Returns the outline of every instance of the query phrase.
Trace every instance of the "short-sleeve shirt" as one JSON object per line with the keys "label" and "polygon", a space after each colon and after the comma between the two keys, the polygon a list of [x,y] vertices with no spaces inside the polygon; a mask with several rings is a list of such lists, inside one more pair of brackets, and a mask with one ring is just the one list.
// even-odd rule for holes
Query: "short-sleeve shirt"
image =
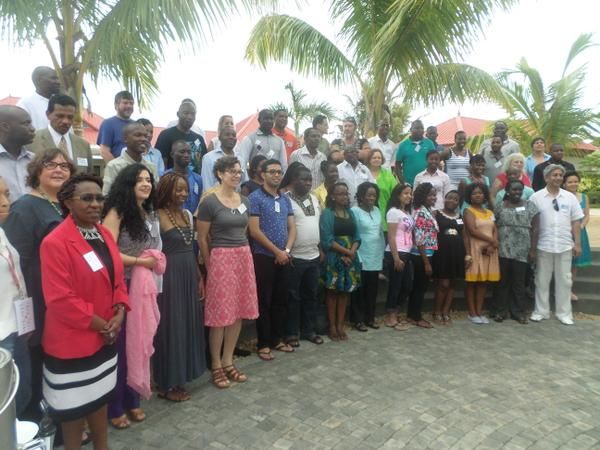
{"label": "short-sleeve shirt", "polygon": [[[288,217],[294,215],[293,209],[289,198],[284,195],[273,196],[267,192],[262,187],[251,193],[249,197],[250,205],[250,215],[259,218],[259,225],[260,229],[271,242],[278,248],[284,250],[288,237]],[[258,241],[253,241],[253,249],[255,253],[262,254],[273,257],[273,253],[266,249]]]}
{"label": "short-sleeve shirt", "polygon": [[437,236],[439,229],[437,222],[429,209],[425,207],[415,209],[413,216],[415,224],[413,233],[414,237],[414,243],[411,252],[412,254],[419,255],[418,246],[423,246],[427,256],[432,256],[434,252],[438,249],[438,245]]}
{"label": "short-sleeve shirt", "polygon": [[[390,208],[386,215],[387,224],[393,223],[397,224],[396,234],[395,238],[397,251],[404,253],[409,253],[413,246],[413,236],[414,220],[412,216],[398,208]],[[386,251],[390,251],[389,245],[386,246]]]}
{"label": "short-sleeve shirt", "polygon": [[202,158],[207,152],[207,147],[204,138],[199,134],[191,130],[187,134],[180,130],[176,126],[163,130],[158,136],[155,147],[159,150],[166,161],[166,168],[173,168],[173,161],[170,154],[171,154],[172,144],[178,140],[182,140],[189,144],[191,149],[191,161],[190,166],[196,173],[201,174],[201,162]]}
{"label": "short-sleeve shirt", "polygon": [[383,167],[390,169],[395,163],[394,154],[396,150],[397,146],[391,139],[383,140],[379,135],[375,135],[369,139],[369,146],[373,149],[377,149],[381,150],[384,156],[385,160]]}
{"label": "short-sleeve shirt", "polygon": [[15,201],[30,191],[30,188],[25,184],[28,176],[27,167],[34,157],[34,154],[22,147],[20,154],[15,159],[0,143],[0,175],[4,180],[10,192],[10,199],[11,203]]}
{"label": "short-sleeve shirt", "polygon": [[116,116],[104,120],[101,125],[98,133],[97,142],[98,145],[105,145],[109,147],[114,158],[118,158],[121,154],[125,144],[123,137],[123,130],[127,124],[134,122],[130,119],[123,119]]}
{"label": "short-sleeve shirt", "polygon": [[381,224],[381,214],[379,210],[376,206],[370,211],[366,211],[358,206],[350,208],[354,214],[359,233],[361,237],[361,245],[358,250],[358,255],[364,271],[380,271],[382,267],[385,244]]}
{"label": "short-sleeve shirt", "polygon": [[426,154],[430,151],[435,149],[435,145],[431,140],[424,138],[420,141],[412,141],[409,137],[399,144],[396,154],[396,161],[402,163],[402,171],[404,181],[412,185],[417,174],[427,168]]}
{"label": "short-sleeve shirt", "polygon": [[291,252],[292,257],[304,260],[313,260],[319,257],[319,226],[321,210],[318,199],[313,194],[309,194],[304,200],[294,198],[292,194],[288,192],[288,196],[290,197],[295,219],[296,229],[296,237]]}
{"label": "short-sleeve shirt", "polygon": [[414,189],[420,184],[427,182],[431,183],[436,190],[436,202],[432,210],[441,210],[444,206],[444,197],[451,189],[451,184],[449,176],[445,173],[438,169],[434,174],[430,174],[426,169],[415,176],[414,183]]}
{"label": "short-sleeve shirt", "polygon": [[498,231],[499,247],[499,257],[511,259],[523,262],[527,262],[530,248],[530,235],[533,219],[539,211],[533,202],[525,202],[523,206],[506,208],[501,200],[495,207],[494,214]]}
{"label": "short-sleeve shirt", "polygon": [[250,203],[246,197],[241,196],[241,203],[240,207],[234,209],[226,207],[218,198],[214,193],[209,195],[200,203],[197,213],[197,219],[204,222],[210,222],[209,243],[210,248],[223,247],[231,248],[244,246],[248,244],[247,233],[247,228],[249,217]]}

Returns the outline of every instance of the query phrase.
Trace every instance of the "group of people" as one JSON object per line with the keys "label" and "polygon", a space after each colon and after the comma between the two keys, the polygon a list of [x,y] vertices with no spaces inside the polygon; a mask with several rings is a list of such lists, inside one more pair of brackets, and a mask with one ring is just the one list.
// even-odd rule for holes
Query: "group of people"
{"label": "group of people", "polygon": [[[212,382],[220,390],[249,379],[233,362],[243,320],[255,320],[258,358],[272,362],[276,352],[293,353],[303,340],[320,346],[319,305],[324,297],[330,341],[347,341],[346,317],[349,304],[351,325],[360,332],[379,328],[375,305],[382,278],[387,280],[384,325],[399,330],[434,327],[423,315],[423,300],[431,280],[435,280],[433,323],[449,325],[455,284],[463,279],[471,323],[489,323],[483,307],[488,284],[496,282],[488,315],[499,322],[510,317],[523,324],[550,318],[549,285],[555,279],[556,317],[565,325],[573,324],[571,305],[572,267],[591,263],[585,227],[590,214],[585,195],[578,193],[579,176],[563,158],[563,146],[553,143],[547,156],[543,138],[533,139],[531,155],[525,158],[501,121],[477,154],[469,153],[464,132],[457,132],[453,148],[437,145],[435,126],[425,130],[421,121],[412,122],[409,137],[398,144],[391,142],[389,121],[383,119],[372,139],[358,139],[355,119],[343,120],[343,140],[327,142],[327,117],[317,115],[300,140],[288,132],[286,111],[260,110],[257,130],[238,143],[232,116],[221,116],[217,137],[207,144],[202,130],[195,127],[196,105],[189,98],[181,101],[176,122],[160,133],[153,148],[153,125],[146,119],[131,120],[134,97],[124,90],[115,96],[116,117],[104,120],[97,140],[106,163],[103,180],[93,175],[89,144],[70,132],[76,109],[74,100],[58,91],[51,69],[33,72],[37,98],[22,107],[45,106],[45,116],[19,107],[0,106],[0,276],[2,286],[0,345],[12,352],[22,374],[17,403],[19,417],[39,419],[37,405],[42,397],[48,402],[53,419],[60,423],[66,449],[79,448],[86,437],[86,422],[96,448],[107,448],[107,423],[120,430],[146,418],[139,399],[151,396],[151,379],[159,397],[179,403],[191,397],[185,386],[210,367]],[[26,332],[12,305],[17,302],[28,303],[35,316],[33,333]],[[530,262],[535,262],[535,309],[529,312],[524,289],[531,281]],[[406,315],[399,315],[406,302]]]}

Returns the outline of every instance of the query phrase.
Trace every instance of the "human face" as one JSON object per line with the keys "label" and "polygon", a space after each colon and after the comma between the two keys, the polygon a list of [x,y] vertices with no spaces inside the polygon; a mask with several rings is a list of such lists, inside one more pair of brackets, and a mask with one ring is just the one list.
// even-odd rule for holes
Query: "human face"
{"label": "human face", "polygon": [[182,178],[178,178],[175,187],[173,194],[173,200],[174,204],[178,207],[182,207],[189,195],[188,184],[186,180]]}
{"label": "human face", "polygon": [[189,103],[183,103],[179,108],[177,113],[178,121],[179,126],[185,131],[190,130],[194,123],[196,118],[196,108],[193,104]]}
{"label": "human face", "polygon": [[580,182],[580,181],[578,177],[574,175],[572,175],[565,179],[563,183],[563,187],[568,191],[574,194],[578,193],[578,189]]}
{"label": "human face", "polygon": [[328,184],[332,184],[338,180],[339,176],[337,166],[334,164],[329,164],[327,168],[327,171],[325,176],[325,180]]}
{"label": "human face", "polygon": [[59,93],[60,89],[60,82],[55,70],[48,68],[38,78],[36,86],[36,90],[42,95],[47,98],[49,98],[53,95]]}
{"label": "human face", "polygon": [[358,158],[363,164],[367,164],[369,159],[371,155],[371,149],[368,143],[369,142],[365,142],[360,149],[358,154]]}
{"label": "human face", "polygon": [[312,129],[314,130],[309,131],[307,135],[305,140],[305,144],[308,149],[313,150],[318,149],[319,144],[321,139],[321,135],[316,129]]}
{"label": "human face", "polygon": [[75,107],[68,105],[63,105],[55,104],[53,111],[47,114],[48,119],[52,128],[60,134],[64,135],[68,133],[72,125],[74,119],[75,111]]}
{"label": "human face", "polygon": [[[58,192],[66,180],[71,177],[71,172],[69,168],[65,169],[57,165],[53,168],[43,167],[39,175],[39,188],[45,192]],[[66,160],[63,156],[59,155],[50,161],[50,164],[54,163],[55,164],[67,164]]]}
{"label": "human face", "polygon": [[344,121],[343,124],[343,133],[345,138],[349,139],[354,137],[356,132],[356,126],[353,122],[349,121]]}
{"label": "human face", "polygon": [[32,124],[30,115],[24,110],[19,108],[14,110],[7,119],[5,123],[0,124],[0,126],[6,130],[7,141],[19,146],[23,146],[32,143],[35,136],[35,130]]}
{"label": "human face", "polygon": [[338,144],[330,144],[330,154],[341,151],[341,146]]}
{"label": "human face", "polygon": [[262,173],[265,185],[271,188],[277,189],[280,185],[283,174],[282,170],[281,165],[277,164],[271,164],[266,166],[264,171]]}
{"label": "human face", "polygon": [[390,124],[386,121],[382,121],[379,125],[378,130],[378,134],[381,139],[386,140],[389,134],[390,128]]}
{"label": "human face", "polygon": [[515,158],[511,160],[510,167],[511,168],[518,170],[521,174],[522,173],[524,165],[524,161],[522,159],[518,158]]}
{"label": "human face", "polygon": [[330,153],[330,159],[337,164],[338,164],[344,161],[344,153],[340,150],[332,150]]}
{"label": "human face", "polygon": [[152,144],[151,144],[153,137],[153,125],[151,124],[145,124],[144,127],[146,131],[147,135],[147,140],[149,148]]}
{"label": "human face", "polygon": [[380,151],[373,151],[372,155],[370,159],[370,167],[374,168],[378,168],[382,166],[383,162],[383,159]]}
{"label": "human face", "polygon": [[434,206],[436,202],[437,198],[437,192],[435,188],[432,188],[426,198],[426,206],[430,207],[430,208]]}
{"label": "human face", "polygon": [[171,156],[173,160],[175,166],[180,167],[186,167],[190,164],[191,160],[191,149],[189,144],[181,142],[174,144],[172,149]]}
{"label": "human face", "polygon": [[430,173],[435,172],[438,170],[439,165],[440,161],[440,156],[438,152],[430,154],[427,158],[427,169]]}
{"label": "human face", "polygon": [[143,170],[138,174],[136,183],[134,187],[134,193],[137,201],[142,202],[146,200],[150,197],[152,190],[152,183],[150,174],[147,170]]}
{"label": "human face", "polygon": [[8,188],[6,184],[2,178],[0,178],[0,224],[4,223],[9,214],[10,202],[10,193]]}
{"label": "human face", "polygon": [[353,147],[346,147],[344,150],[344,159],[349,163],[354,166],[358,163],[358,157],[359,153],[357,149]]}
{"label": "human face", "polygon": [[231,188],[236,188],[240,184],[242,175],[241,167],[239,164],[235,164],[233,167],[222,172],[218,172],[219,179],[220,179],[222,184]]}
{"label": "human face", "polygon": [[275,117],[275,126],[278,130],[282,130],[287,126],[288,122],[288,113],[285,111],[279,111]]}
{"label": "human face", "polygon": [[545,152],[545,143],[543,140],[539,139],[534,142],[532,147],[533,151],[537,153],[541,153]]}
{"label": "human face", "polygon": [[310,171],[303,170],[295,181],[292,187],[294,191],[297,195],[302,196],[306,195],[311,190],[312,186],[312,176]]}
{"label": "human face", "polygon": [[231,116],[227,116],[225,117],[224,117],[222,125],[223,128],[230,127],[234,127],[234,122],[232,117]]}
{"label": "human face", "polygon": [[419,121],[415,121],[411,126],[411,139],[414,141],[420,141],[423,137],[424,133],[424,129],[423,124]]}
{"label": "human face", "polygon": [[70,212],[73,219],[77,225],[88,228],[94,225],[100,221],[102,209],[104,202],[101,188],[95,182],[88,181],[77,184],[72,198],[65,201],[65,203]]}
{"label": "human face", "polygon": [[428,127],[426,135],[426,137],[434,142],[436,142],[438,135],[437,128],[435,127]]}
{"label": "human face", "polygon": [[559,169],[555,169],[545,177],[545,180],[547,184],[555,188],[560,188],[563,182],[564,173],[563,171]]}
{"label": "human face", "polygon": [[507,125],[503,122],[496,122],[495,126],[494,127],[494,134],[497,134],[505,137],[507,132]]}
{"label": "human face", "polygon": [[497,136],[495,136],[494,138],[493,136],[491,143],[490,142],[491,148],[492,150],[496,152],[500,151],[503,145],[503,142],[501,138]]}
{"label": "human face", "polygon": [[136,124],[135,126],[131,127],[125,135],[124,138],[127,150],[135,155],[140,155],[144,153],[148,150],[149,146],[148,145],[147,132],[144,126],[140,124]]}
{"label": "human face", "polygon": [[506,173],[508,182],[509,181],[515,181],[520,179],[521,177],[521,171],[518,170],[514,168],[509,168]]}
{"label": "human face", "polygon": [[129,119],[133,113],[134,107],[134,100],[125,99],[121,98],[115,105],[115,108],[118,116],[124,119]]}
{"label": "human face", "polygon": [[481,206],[484,202],[484,194],[481,188],[477,187],[472,191],[471,197],[471,201],[469,203],[476,206]]}
{"label": "human face", "polygon": [[332,193],[333,200],[336,207],[347,208],[350,203],[349,193],[347,187],[343,185],[337,185],[334,189]]}
{"label": "human face", "polygon": [[259,127],[262,132],[266,134],[270,134],[273,127],[274,121],[274,117],[272,112],[270,111],[264,111],[261,116],[260,114],[259,117]]}
{"label": "human face", "polygon": [[512,184],[511,184],[508,190],[508,201],[514,204],[520,203],[523,192],[523,188],[520,184],[516,183]]}
{"label": "human face", "polygon": [[458,133],[455,138],[455,146],[460,149],[461,149],[465,147],[467,138],[465,133]]}
{"label": "human face", "polygon": [[323,135],[328,133],[328,120],[326,119],[324,119],[321,123],[316,125],[316,129]]}
{"label": "human face", "polygon": [[404,209],[412,203],[412,188],[411,188],[407,186],[401,192],[399,196],[400,204],[401,204]]}
{"label": "human face", "polygon": [[448,194],[447,194],[444,199],[444,208],[449,211],[454,211],[458,208],[459,202],[459,195],[453,192]]}
{"label": "human face", "polygon": [[483,160],[482,162],[478,162],[472,165],[471,166],[471,170],[472,174],[476,176],[480,176],[484,173],[486,166],[485,162]]}
{"label": "human face", "polygon": [[229,151],[233,149],[237,143],[236,132],[232,127],[227,127],[229,128],[224,128],[220,135],[220,140],[222,149]]}
{"label": "human face", "polygon": [[551,158],[556,161],[561,161],[563,158],[564,154],[564,150],[563,146],[558,144],[553,144],[550,150],[550,152]]}
{"label": "human face", "polygon": [[369,188],[368,188],[362,201],[363,205],[368,209],[372,209],[375,205],[377,198],[377,193],[375,189],[376,188],[371,187]]}

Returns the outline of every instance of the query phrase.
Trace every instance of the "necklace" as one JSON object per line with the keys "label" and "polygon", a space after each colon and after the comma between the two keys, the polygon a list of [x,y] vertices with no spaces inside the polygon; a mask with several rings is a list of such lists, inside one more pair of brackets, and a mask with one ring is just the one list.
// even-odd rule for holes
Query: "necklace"
{"label": "necklace", "polygon": [[36,189],[44,199],[48,202],[61,218],[63,217],[63,215],[62,211],[58,208],[57,207],[55,203],[51,201],[47,195],[40,189]]}
{"label": "necklace", "polygon": [[174,218],[169,209],[165,208],[168,217],[172,224],[178,231],[181,235],[186,245],[190,245],[193,239],[193,235],[191,227],[187,214],[183,213],[184,221],[186,222],[186,226],[189,231],[190,236],[189,239],[186,236],[186,235],[180,226],[176,222]]}
{"label": "necklace", "polygon": [[85,240],[99,240],[104,243],[105,242],[99,231],[94,227],[92,228],[82,228],[84,227],[77,226],[78,229],[80,233]]}

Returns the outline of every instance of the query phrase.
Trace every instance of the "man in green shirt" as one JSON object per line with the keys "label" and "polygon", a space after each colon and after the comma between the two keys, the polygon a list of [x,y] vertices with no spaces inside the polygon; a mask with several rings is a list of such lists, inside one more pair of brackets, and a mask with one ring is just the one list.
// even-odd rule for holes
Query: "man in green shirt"
{"label": "man in green shirt", "polygon": [[430,139],[424,137],[424,127],[421,120],[416,120],[412,122],[410,130],[410,136],[399,144],[396,154],[396,164],[395,168],[399,179],[412,185],[417,174],[425,169],[427,165],[426,155],[429,150],[433,150],[435,147],[433,143]]}

